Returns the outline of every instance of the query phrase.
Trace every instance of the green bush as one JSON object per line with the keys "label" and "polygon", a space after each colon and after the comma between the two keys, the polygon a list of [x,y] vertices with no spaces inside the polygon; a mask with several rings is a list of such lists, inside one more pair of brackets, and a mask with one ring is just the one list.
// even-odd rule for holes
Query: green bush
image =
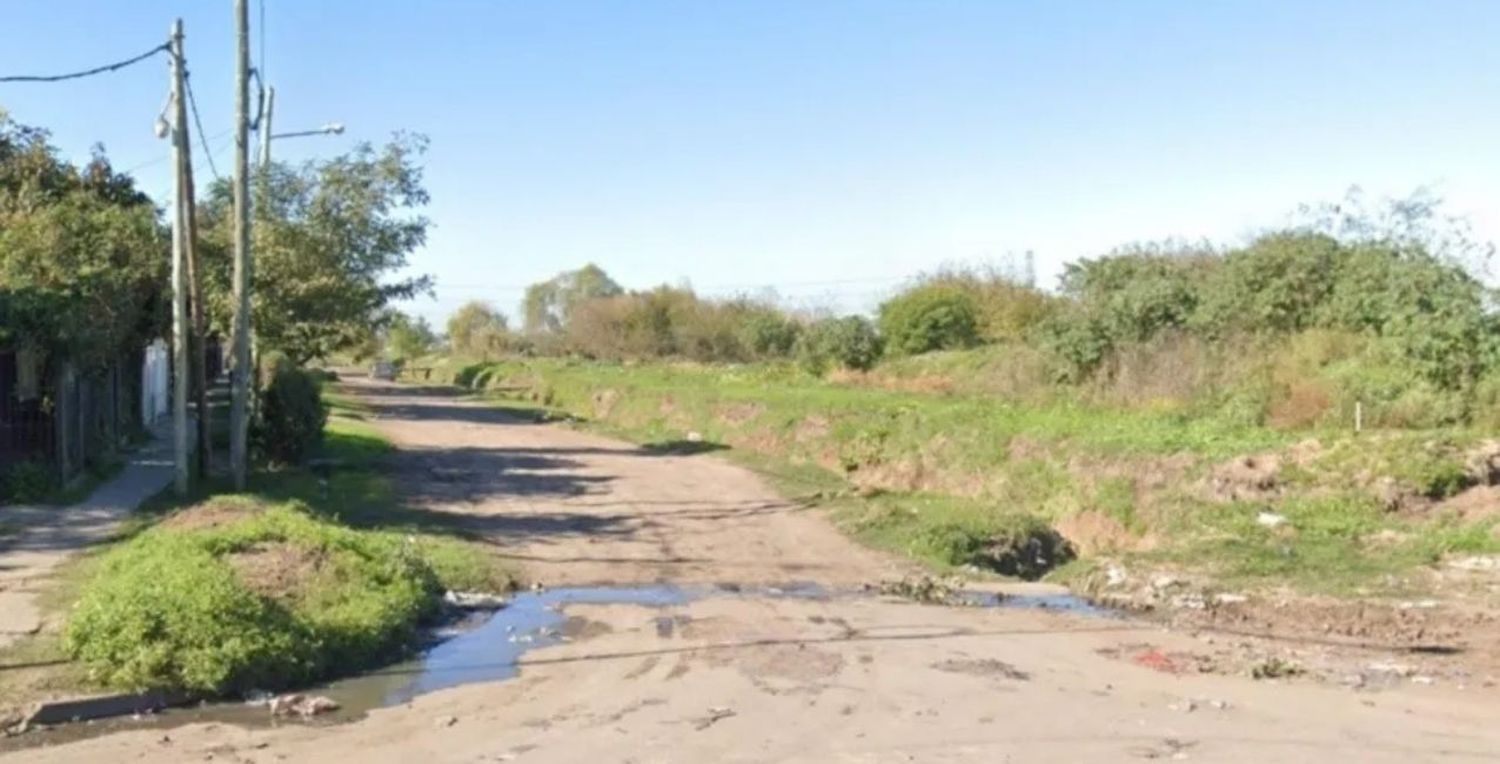
{"label": "green bush", "polygon": [[827,319],[814,323],[799,337],[797,351],[798,361],[812,374],[821,374],[833,367],[855,370],[869,370],[880,359],[883,349],[881,340],[870,320],[860,316],[848,316],[843,318]]}
{"label": "green bush", "polygon": [[1061,280],[1062,292],[1084,310],[1072,316],[1093,323],[1113,342],[1146,340],[1165,330],[1182,328],[1188,325],[1202,297],[1202,285],[1222,263],[1211,247],[1170,243],[1156,245],[1137,245],[1121,249],[1105,257],[1081,260],[1066,266]]}
{"label": "green bush", "polygon": [[[182,689],[210,693],[276,690],[366,668],[401,655],[415,645],[421,623],[436,613],[443,588],[463,588],[491,581],[483,554],[457,543],[390,532],[352,530],[317,518],[298,502],[269,507],[247,500],[219,500],[156,527],[104,555],[64,629],[64,648],[99,682],[124,689]],[[195,511],[230,519],[216,524],[193,520]]]}
{"label": "green bush", "polygon": [[18,503],[32,503],[46,501],[58,486],[56,474],[50,467],[43,463],[28,461],[12,465],[0,477],[0,500]]}
{"label": "green bush", "polygon": [[1056,299],[1019,279],[1013,274],[997,267],[950,267],[922,276],[919,282],[925,287],[951,289],[967,296],[975,306],[979,340],[986,343],[1011,342],[1023,339],[1030,330],[1048,316],[1056,306]]}
{"label": "green bush", "polygon": [[1211,335],[1221,335],[1236,332],[1292,332],[1314,327],[1334,285],[1334,274],[1340,261],[1340,246],[1336,240],[1324,234],[1298,231],[1284,231],[1263,236],[1247,247],[1226,254],[1222,266],[1211,271],[1202,287],[1202,295],[1192,320],[1194,327]]}
{"label": "green bush", "polygon": [[322,402],[320,384],[307,372],[287,366],[278,370],[261,392],[255,431],[255,442],[260,453],[271,463],[286,465],[299,464],[321,444],[328,412]]}
{"label": "green bush", "polygon": [[801,327],[793,320],[775,311],[768,310],[749,314],[740,327],[740,339],[747,351],[756,359],[785,358],[793,352]]}
{"label": "green bush", "polygon": [[472,389],[482,386],[476,383],[477,378],[489,368],[489,364],[485,363],[474,363],[463,366],[454,376],[452,382],[459,387]]}
{"label": "green bush", "polygon": [[1104,324],[1079,307],[1073,306],[1050,315],[1035,330],[1035,342],[1055,359],[1056,379],[1062,382],[1080,382],[1099,368],[1113,348],[1113,343]]}
{"label": "green bush", "polygon": [[896,354],[911,355],[940,350],[972,347],[979,342],[977,311],[974,301],[969,295],[956,289],[940,285],[921,285],[906,291],[883,303],[879,310],[879,326],[889,351]]}

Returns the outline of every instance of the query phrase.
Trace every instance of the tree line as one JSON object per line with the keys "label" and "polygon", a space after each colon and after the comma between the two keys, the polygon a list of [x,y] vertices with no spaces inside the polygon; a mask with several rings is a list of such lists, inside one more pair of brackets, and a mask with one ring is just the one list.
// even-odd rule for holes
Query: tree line
{"label": "tree line", "polygon": [[[1500,406],[1500,332],[1492,290],[1477,276],[1485,271],[1493,247],[1475,240],[1462,222],[1444,217],[1440,200],[1422,193],[1378,205],[1355,192],[1337,204],[1302,209],[1294,222],[1233,245],[1178,241],[1134,244],[1066,265],[1055,291],[1040,290],[1002,269],[950,267],[919,276],[880,304],[874,315],[820,315],[788,311],[769,300],[747,297],[705,298],[682,286],[628,291],[594,263],[530,286],[522,303],[520,327],[511,327],[503,314],[483,302],[468,303],[447,322],[447,350],[466,359],[494,359],[509,355],[553,355],[609,360],[676,359],[713,363],[790,361],[818,375],[837,368],[858,372],[937,351],[978,350],[1027,373],[1032,391],[1063,389],[1119,392],[1134,385],[1136,398],[1187,396],[1220,412],[1241,408],[1248,419],[1310,425],[1361,402],[1387,424],[1436,425],[1473,421],[1480,410]],[[408,357],[427,352],[443,340],[425,324],[422,340],[401,348]]]}

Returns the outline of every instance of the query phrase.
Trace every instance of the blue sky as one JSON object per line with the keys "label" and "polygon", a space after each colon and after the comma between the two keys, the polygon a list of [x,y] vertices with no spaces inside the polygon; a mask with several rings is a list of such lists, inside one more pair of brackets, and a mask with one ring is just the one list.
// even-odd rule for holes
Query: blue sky
{"label": "blue sky", "polygon": [[[437,297],[411,307],[437,320],[469,298],[488,299],[511,312],[523,285],[595,260],[628,286],[688,282],[708,294],[774,287],[789,300],[863,309],[906,276],[952,261],[981,261],[1033,249],[1041,282],[1050,286],[1062,263],[1130,241],[1175,236],[1229,239],[1281,221],[1299,203],[1337,198],[1353,183],[1376,195],[1402,195],[1432,185],[1487,236],[1500,237],[1500,2],[1011,2],[800,0],[578,2],[521,0],[266,0],[266,75],[278,87],[277,130],[345,122],[346,136],[282,141],[277,156],[299,160],[407,129],[430,135],[431,240],[412,265],[438,280]],[[0,36],[0,74],[64,71],[126,57],[164,38],[173,16],[186,18],[190,64],[208,136],[231,126],[231,0],[8,0]],[[21,122],[49,127],[62,150],[78,156],[98,141],[154,195],[169,188],[167,146],[153,137],[150,124],[165,95],[165,60],[67,85],[0,85],[0,104]],[[232,152],[222,136],[209,142],[224,173]]]}

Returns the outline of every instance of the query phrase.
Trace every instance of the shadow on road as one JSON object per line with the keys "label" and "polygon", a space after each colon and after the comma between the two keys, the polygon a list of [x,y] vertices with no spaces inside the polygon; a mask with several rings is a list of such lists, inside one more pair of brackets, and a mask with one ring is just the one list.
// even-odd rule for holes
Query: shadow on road
{"label": "shadow on road", "polygon": [[[677,564],[705,564],[711,560],[675,555],[665,550],[648,558],[621,555],[617,548],[594,555],[578,555],[576,540],[637,540],[658,530],[661,522],[702,520],[708,529],[717,521],[799,512],[809,506],[780,500],[708,497],[690,500],[622,494],[614,485],[630,468],[630,460],[688,456],[725,450],[726,445],[698,440],[667,440],[641,446],[619,445],[489,447],[482,445],[404,447],[382,459],[381,468],[394,482],[403,506],[344,516],[346,522],[369,525],[408,524],[447,530],[480,539],[497,547],[498,554],[518,561]],[[535,425],[539,420],[514,411],[454,401],[455,389],[358,384],[345,388],[369,408],[369,419],[473,427]]]}

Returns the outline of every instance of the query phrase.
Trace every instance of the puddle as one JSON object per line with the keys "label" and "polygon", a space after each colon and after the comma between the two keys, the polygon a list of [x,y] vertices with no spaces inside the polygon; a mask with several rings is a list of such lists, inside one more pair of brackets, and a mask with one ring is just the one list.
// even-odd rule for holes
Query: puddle
{"label": "puddle", "polygon": [[961,591],[955,597],[964,605],[980,607],[993,607],[1005,609],[1023,609],[1057,611],[1093,617],[1123,618],[1124,614],[1120,611],[1095,604],[1086,599],[1070,594],[1021,595],[983,592]]}
{"label": "puddle", "polygon": [[662,585],[633,588],[568,588],[516,595],[504,609],[495,611],[483,625],[442,642],[427,650],[418,660],[379,671],[373,674],[407,677],[408,681],[392,689],[383,682],[369,682],[371,673],[332,684],[325,694],[346,706],[368,708],[401,704],[423,694],[464,684],[510,679],[519,672],[519,660],[526,651],[562,643],[571,638],[565,631],[566,617],[561,608],[573,604],[616,604],[658,607],[686,604],[696,597],[692,592],[679,587]]}
{"label": "puddle", "polygon": [[[564,588],[516,594],[505,608],[491,612],[478,612],[433,631],[427,645],[411,660],[303,691],[306,695],[322,695],[337,701],[341,709],[309,721],[273,719],[264,706],[225,702],[165,710],[157,714],[63,725],[0,741],[0,752],[38,745],[50,745],[127,729],[172,727],[193,723],[220,723],[261,727],[279,724],[335,724],[361,718],[372,709],[403,704],[423,694],[467,684],[506,680],[518,675],[522,658],[528,651],[609,632],[608,625],[564,613],[567,605],[632,605],[650,608],[678,607],[705,598],[789,598],[818,600],[867,597],[868,592],[831,592],[816,584],[800,582],[780,586],[752,587],[729,584],[694,587],[666,585]],[[1120,613],[1067,594],[1013,595],[969,591],[959,593],[965,604],[976,607],[1042,609],[1098,617],[1123,617]],[[683,624],[681,617],[667,614],[651,619],[656,635],[667,639]]]}

